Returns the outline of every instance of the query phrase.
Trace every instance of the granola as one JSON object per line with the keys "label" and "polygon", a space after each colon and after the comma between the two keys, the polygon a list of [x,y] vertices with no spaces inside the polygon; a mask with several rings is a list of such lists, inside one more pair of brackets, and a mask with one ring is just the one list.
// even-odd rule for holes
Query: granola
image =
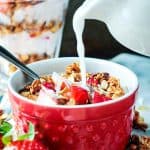
{"label": "granola", "polygon": [[147,131],[145,130],[149,127],[148,126],[144,121],[144,119],[140,116],[139,112],[135,110],[134,113],[133,123],[133,127],[134,129],[138,129],[143,131]]}
{"label": "granola", "polygon": [[[25,64],[29,64],[34,62],[46,59],[47,59],[51,56],[49,56],[45,53],[43,54],[39,55],[41,54],[17,54],[18,58],[21,62]],[[16,71],[17,69],[13,64],[9,64],[9,72],[11,73]]]}
{"label": "granola", "polygon": [[36,37],[40,35],[45,32],[49,31],[53,33],[57,32],[61,27],[62,26],[62,22],[60,21],[55,21],[53,20],[48,23],[45,22],[41,23],[37,23],[36,21],[30,22],[31,23],[25,21],[24,19],[22,22],[17,23],[9,25],[0,24],[0,33],[3,35],[12,34],[19,33],[25,31],[29,34],[31,38]]}
{"label": "granola", "polygon": [[[148,136],[139,135],[133,134],[130,138],[127,146],[127,150],[149,150],[150,148],[150,137]],[[144,120],[140,115],[140,113],[136,110],[134,110],[133,126],[133,130],[135,129],[140,131],[140,130],[144,132],[146,132],[146,131],[148,127],[148,126],[144,121]]]}
{"label": "granola", "polygon": [[127,149],[130,150],[150,150],[150,137],[146,136],[144,136],[132,135],[130,139],[129,144]]}
{"label": "granola", "polygon": [[50,95],[56,96],[50,98],[55,99],[56,104],[66,105],[87,104],[101,102],[111,100],[113,100],[122,96],[126,93],[125,92],[121,86],[120,83],[119,79],[113,77],[108,73],[97,73],[95,74],[87,73],[87,84],[88,90],[80,86],[81,81],[81,77],[79,63],[74,63],[68,66],[67,65],[65,72],[60,75],[56,73],[51,74],[53,75],[42,76],[40,80],[36,80],[34,81],[30,84],[26,86],[19,92],[21,95],[33,100],[38,100],[42,91],[47,92],[49,96]]}

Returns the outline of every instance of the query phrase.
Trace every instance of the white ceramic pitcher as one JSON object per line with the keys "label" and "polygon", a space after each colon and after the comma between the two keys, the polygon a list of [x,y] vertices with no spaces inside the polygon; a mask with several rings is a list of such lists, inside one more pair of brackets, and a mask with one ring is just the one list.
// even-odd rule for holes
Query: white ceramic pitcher
{"label": "white ceramic pitcher", "polygon": [[145,55],[150,56],[150,0],[85,0],[85,1],[81,7],[77,10],[74,16],[74,20],[78,21],[79,23],[84,20],[82,19],[93,19],[100,20],[106,23],[107,26],[112,35],[122,44],[132,50]]}

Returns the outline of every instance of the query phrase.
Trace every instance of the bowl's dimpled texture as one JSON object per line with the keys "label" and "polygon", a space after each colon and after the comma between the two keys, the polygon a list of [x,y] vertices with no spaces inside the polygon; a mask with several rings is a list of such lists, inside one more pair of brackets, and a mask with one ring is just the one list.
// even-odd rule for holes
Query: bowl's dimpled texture
{"label": "bowl's dimpled texture", "polygon": [[124,150],[131,132],[132,126],[132,110],[130,109],[125,112],[119,113],[121,114],[114,115],[108,118],[103,119],[79,121],[72,122],[68,121],[62,122],[54,122],[50,120],[46,122],[39,120],[36,118],[31,117],[22,113],[16,114],[16,111],[14,111],[15,120],[16,120],[18,128],[22,127],[26,132],[27,128],[27,121],[33,122],[35,124],[37,133],[36,138],[38,138],[44,142],[50,149],[55,150],[79,150],[77,149],[84,150]]}

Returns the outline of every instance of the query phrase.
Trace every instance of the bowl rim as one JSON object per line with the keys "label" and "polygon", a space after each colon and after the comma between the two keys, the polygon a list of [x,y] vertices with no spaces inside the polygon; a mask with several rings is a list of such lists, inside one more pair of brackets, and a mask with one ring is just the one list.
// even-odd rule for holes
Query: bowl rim
{"label": "bowl rim", "polygon": [[[92,61],[97,60],[95,61],[100,61],[105,63],[109,63],[113,65],[115,65],[124,69],[134,76],[136,82],[135,88],[130,91],[124,95],[114,100],[103,102],[91,104],[79,105],[53,105],[49,106],[43,105],[36,103],[33,101],[27,98],[22,96],[14,90],[14,89],[11,84],[14,77],[21,71],[19,70],[12,74],[8,81],[8,91],[11,93],[20,100],[33,105],[46,108],[69,109],[73,109],[86,108],[90,108],[104,106],[109,105],[122,101],[126,99],[136,92],[138,90],[139,86],[138,78],[137,77],[135,73],[126,67],[115,62],[114,62],[107,60],[96,58],[85,57],[85,60]],[[55,61],[63,61],[64,59],[75,60],[79,59],[79,57],[58,57],[60,58],[55,58],[51,59],[43,60],[29,64],[28,67],[29,67],[35,64],[39,64],[44,62]]]}

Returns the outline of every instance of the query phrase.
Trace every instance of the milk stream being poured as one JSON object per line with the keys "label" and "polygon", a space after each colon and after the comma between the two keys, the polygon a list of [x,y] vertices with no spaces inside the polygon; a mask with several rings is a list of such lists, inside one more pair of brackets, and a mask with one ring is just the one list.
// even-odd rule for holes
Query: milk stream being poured
{"label": "milk stream being poured", "polygon": [[[79,85],[88,90],[89,90],[89,89],[86,84],[86,73],[85,56],[85,50],[83,42],[82,35],[84,29],[85,23],[84,19],[78,18],[78,15],[76,19],[74,16],[73,23],[73,27],[76,35],[77,43],[77,51],[79,58],[80,63],[81,77],[81,85]],[[57,91],[59,91],[61,86],[62,82],[64,82],[61,78],[57,73],[53,73],[52,77],[55,82],[56,80],[56,84],[58,80],[59,82],[58,81],[59,86],[58,84],[56,88],[56,93],[54,93],[54,91],[50,90],[52,91],[45,89],[47,88],[43,88],[40,92],[37,102],[40,104],[49,105],[49,98],[51,101],[51,105],[54,105],[58,103],[56,102],[58,97]],[[45,101],[43,104],[43,96]]]}
{"label": "milk stream being poured", "polygon": [[86,85],[86,72],[85,57],[85,48],[83,42],[82,36],[85,24],[85,22],[83,18],[79,18],[81,17],[77,15],[75,16],[74,17],[73,22],[73,26],[77,41],[77,51],[79,58],[80,63],[81,75],[81,86],[86,87],[84,88],[88,87]]}
{"label": "milk stream being poured", "polygon": [[[86,9],[89,4],[90,3],[94,2],[90,0],[86,0],[81,7],[80,6],[74,15],[73,20],[73,28],[76,36],[77,42],[77,51],[79,58],[80,63],[81,77],[81,86],[87,89],[88,89],[86,83],[86,71],[85,56],[85,48],[83,42],[82,36],[85,25],[85,23],[86,15],[82,15],[86,12],[83,11],[86,10]],[[96,1],[98,0],[94,0]]]}

